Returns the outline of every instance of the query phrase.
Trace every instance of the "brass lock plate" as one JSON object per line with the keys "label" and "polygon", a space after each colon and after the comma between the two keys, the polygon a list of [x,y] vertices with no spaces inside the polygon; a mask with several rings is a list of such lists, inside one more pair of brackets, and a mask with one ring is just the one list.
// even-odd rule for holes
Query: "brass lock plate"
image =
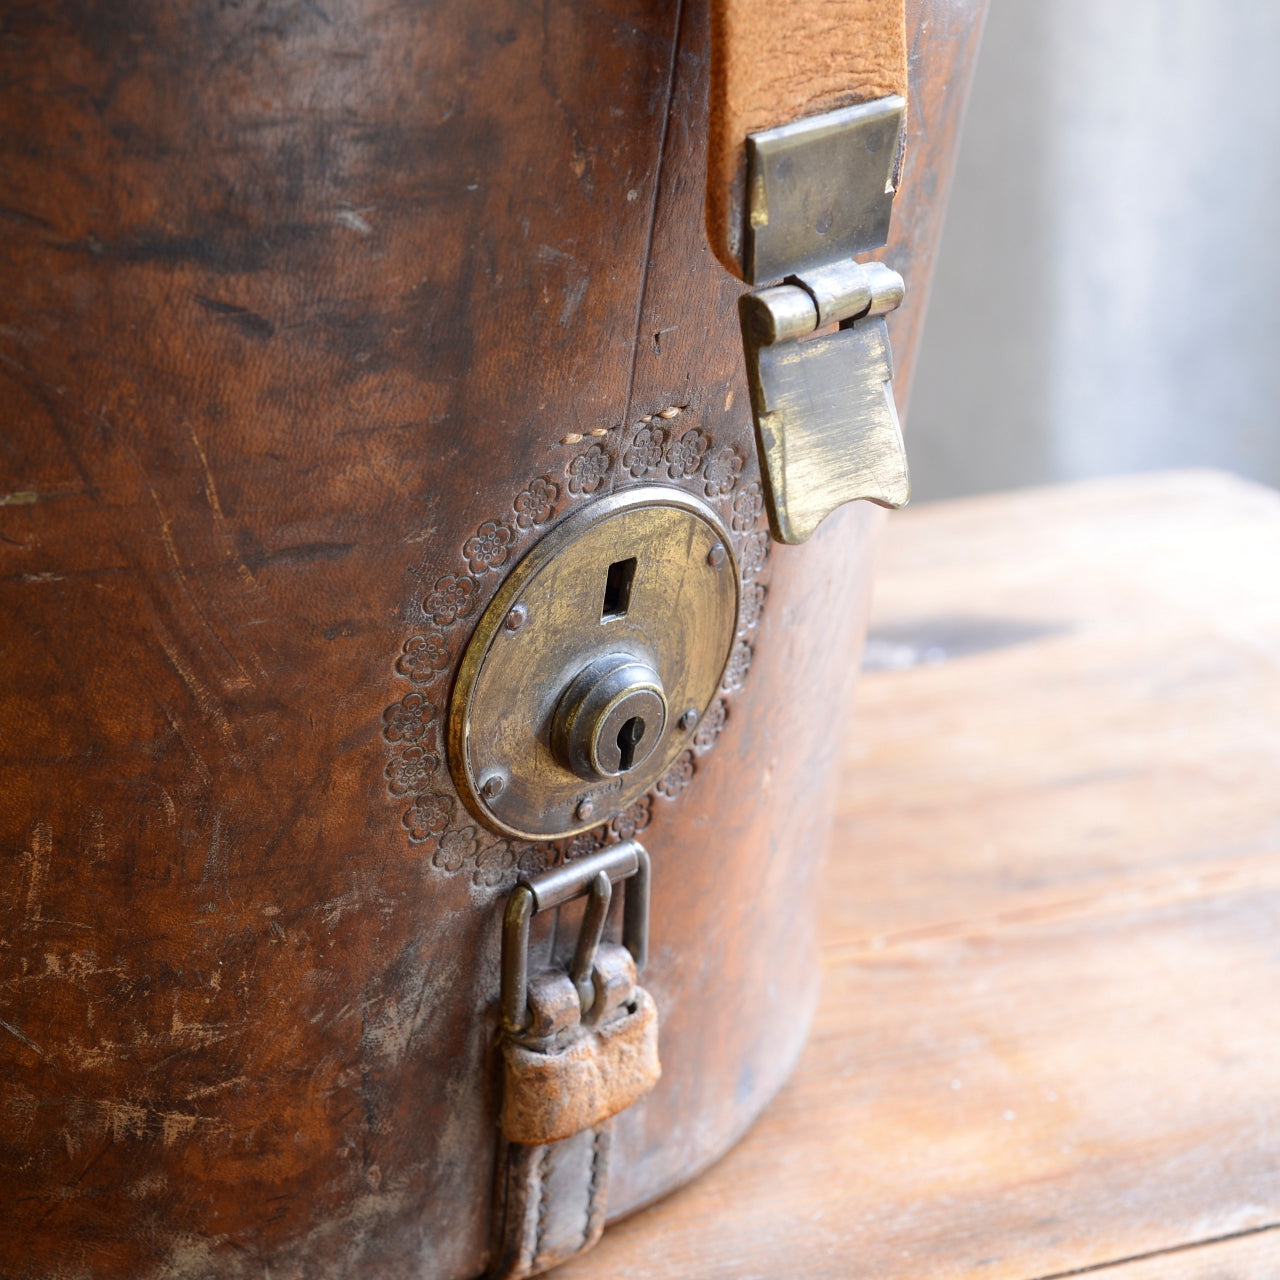
{"label": "brass lock plate", "polygon": [[719,686],[732,648],[739,608],[739,578],[728,534],[710,507],[677,489],[647,485],[616,493],[579,510],[539,541],[508,576],[479,622],[461,663],[449,711],[449,763],[459,793],[478,819],[507,835],[530,840],[560,839],[602,824],[644,795],[686,749]]}

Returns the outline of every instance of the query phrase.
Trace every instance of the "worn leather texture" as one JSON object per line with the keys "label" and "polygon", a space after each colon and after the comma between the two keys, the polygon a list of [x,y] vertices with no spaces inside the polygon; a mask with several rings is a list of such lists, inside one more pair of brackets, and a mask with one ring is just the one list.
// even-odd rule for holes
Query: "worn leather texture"
{"label": "worn leather texture", "polygon": [[908,97],[905,0],[756,0],[710,0],[712,44],[707,184],[707,234],[713,250],[724,267],[741,277],[741,232],[747,135],[851,104],[893,94]]}
{"label": "worn leather texture", "polygon": [[[0,1273],[18,1280],[346,1280],[468,1280],[490,1265],[502,1063],[496,1040],[502,907],[517,877],[642,828],[653,866],[650,959],[642,979],[660,1011],[663,1079],[613,1122],[609,1214],[631,1212],[718,1158],[780,1087],[802,1045],[819,975],[810,923],[880,514],[862,505],[838,513],[801,549],[766,544],[735,308],[740,288],[708,252],[703,227],[709,15],[699,0],[387,5],[52,0],[8,9],[0,51],[0,811]],[[451,680],[474,623],[511,565],[556,521],[619,486],[675,485],[714,504],[730,528],[748,603],[719,707],[660,791],[582,844],[523,846],[480,828],[452,792],[438,737]],[[913,11],[913,139],[888,254],[910,289],[892,328],[901,389],[909,374],[974,39],[975,0],[922,0]],[[572,950],[576,907],[533,922],[531,970]]]}
{"label": "worn leather texture", "polygon": [[554,1142],[598,1124],[635,1104],[655,1087],[661,1074],[658,1052],[658,1012],[650,995],[642,988],[636,988],[629,1011],[600,1027],[588,1028],[566,1048],[545,1052],[508,1040],[503,1046],[505,1077],[500,1125],[509,1141],[531,1144]]}
{"label": "worn leather texture", "polygon": [[490,1280],[518,1280],[541,1273],[595,1244],[604,1230],[610,1175],[613,1123],[610,1119],[558,1142],[542,1145],[505,1144],[499,1156],[501,1207]]}

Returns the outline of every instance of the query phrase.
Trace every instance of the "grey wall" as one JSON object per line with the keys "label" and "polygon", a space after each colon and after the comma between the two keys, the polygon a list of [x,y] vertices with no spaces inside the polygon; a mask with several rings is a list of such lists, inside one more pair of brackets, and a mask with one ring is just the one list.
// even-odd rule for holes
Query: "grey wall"
{"label": "grey wall", "polygon": [[1107,473],[1192,465],[1221,466],[1280,486],[1280,0],[991,0],[906,428],[917,500]]}

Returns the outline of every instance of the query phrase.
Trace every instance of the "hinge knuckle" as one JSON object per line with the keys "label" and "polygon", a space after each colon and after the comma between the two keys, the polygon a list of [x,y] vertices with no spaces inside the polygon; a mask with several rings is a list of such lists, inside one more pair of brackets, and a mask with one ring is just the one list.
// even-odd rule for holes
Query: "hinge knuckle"
{"label": "hinge knuckle", "polygon": [[759,345],[769,345],[811,334],[818,326],[818,310],[812,295],[800,286],[787,284],[743,295],[740,304],[740,312],[744,329],[749,328],[754,339]]}
{"label": "hinge knuckle", "polygon": [[873,301],[873,293],[869,272],[850,258],[809,270],[795,277],[796,282],[807,291],[812,298],[817,310],[817,328],[853,318],[865,313]]}

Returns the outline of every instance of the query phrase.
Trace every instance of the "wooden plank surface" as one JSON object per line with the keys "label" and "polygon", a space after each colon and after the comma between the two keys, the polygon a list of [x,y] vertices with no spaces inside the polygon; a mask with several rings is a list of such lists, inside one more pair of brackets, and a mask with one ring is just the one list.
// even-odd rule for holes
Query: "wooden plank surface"
{"label": "wooden plank surface", "polygon": [[1280,1275],[1280,495],[1211,472],[1106,481],[919,508],[891,520],[824,902],[824,992],[809,1046],[793,1079],[742,1143],[711,1171],[665,1201],[611,1228],[597,1250],[556,1275],[743,1280],[748,1277],[1038,1280],[1097,1271],[1120,1280],[1209,1280]]}
{"label": "wooden plank surface", "polygon": [[1217,1241],[1117,1264],[1092,1273],[1100,1280],[1249,1280],[1253,1277],[1274,1277],[1280,1274],[1280,1232],[1271,1229],[1227,1240]]}

